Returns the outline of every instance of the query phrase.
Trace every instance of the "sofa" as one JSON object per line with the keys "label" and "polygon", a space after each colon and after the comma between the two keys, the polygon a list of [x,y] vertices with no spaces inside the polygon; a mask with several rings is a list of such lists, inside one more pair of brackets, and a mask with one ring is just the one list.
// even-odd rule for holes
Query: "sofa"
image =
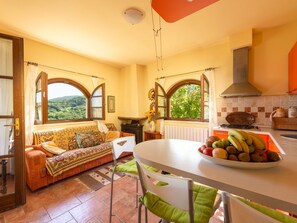
{"label": "sofa", "polygon": [[106,124],[108,132],[99,131],[98,124],[94,122],[94,124],[71,127],[54,130],[37,131],[33,133],[34,139],[33,145],[25,149],[26,181],[29,188],[33,191],[82,172],[109,162],[113,160],[112,151],[112,146],[111,142],[114,138],[133,135],[134,134],[121,132],[117,131],[113,123]]}

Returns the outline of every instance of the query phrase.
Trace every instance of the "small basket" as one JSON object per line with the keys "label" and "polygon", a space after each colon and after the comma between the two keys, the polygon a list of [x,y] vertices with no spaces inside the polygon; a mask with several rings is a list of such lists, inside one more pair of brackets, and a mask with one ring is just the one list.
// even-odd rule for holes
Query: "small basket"
{"label": "small basket", "polygon": [[272,120],[272,127],[273,129],[284,130],[297,130],[297,118],[285,118],[273,117]]}

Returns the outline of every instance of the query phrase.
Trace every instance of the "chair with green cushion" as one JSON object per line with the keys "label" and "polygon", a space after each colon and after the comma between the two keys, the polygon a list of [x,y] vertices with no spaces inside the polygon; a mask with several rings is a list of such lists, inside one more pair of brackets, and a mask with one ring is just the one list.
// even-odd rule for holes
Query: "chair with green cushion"
{"label": "chair with green cushion", "polygon": [[[151,212],[163,219],[163,222],[189,223],[208,223],[210,218],[214,212],[214,205],[217,193],[217,190],[212,188],[200,185],[194,184],[191,179],[179,177],[171,175],[166,175],[146,169],[141,162],[137,161],[136,163],[143,192],[143,196],[139,199],[140,203],[138,209],[138,222],[141,222],[141,211],[142,205]],[[145,211],[145,220],[147,223],[147,214]],[[161,187],[157,182],[162,182]]]}
{"label": "chair with green cushion", "polygon": [[[117,160],[121,155],[122,153],[127,152],[133,152],[133,150],[136,144],[135,141],[135,136],[126,136],[128,137],[124,137],[118,138],[112,141],[112,148],[114,165],[111,180],[111,185],[110,206],[110,211],[109,222],[111,223],[112,219],[112,215],[113,216],[119,217],[118,216],[112,213],[113,199],[114,178],[114,174],[117,172],[123,173],[127,175],[129,175],[135,178],[136,180],[136,206],[137,208],[138,200],[138,174],[136,164],[134,159],[125,163],[121,164],[117,164]],[[119,220],[121,221],[120,217]]]}
{"label": "chair with green cushion", "polygon": [[227,223],[238,223],[236,222],[245,223],[255,222],[268,223],[277,223],[281,222],[288,223],[297,223],[297,219],[284,214],[278,211],[261,205],[247,200],[242,198],[236,197],[226,192],[221,192],[224,208],[224,222]]}
{"label": "chair with green cushion", "polygon": [[[114,175],[116,172],[121,173],[123,173],[132,177],[136,179],[136,207],[138,207],[138,197],[139,199],[138,190],[138,172],[135,159],[134,159],[122,164],[118,164],[117,160],[121,155],[122,153],[127,152],[133,152],[133,150],[136,144],[135,141],[135,136],[126,136],[128,137],[124,137],[118,138],[112,141],[112,147],[114,164],[113,171],[111,179],[111,186],[110,207],[110,214],[109,221],[110,223],[112,219],[112,215],[118,217],[120,221],[122,221],[118,216],[112,213],[113,197],[114,179]],[[158,170],[152,167],[146,166],[146,168],[150,169],[153,171],[158,171]]]}

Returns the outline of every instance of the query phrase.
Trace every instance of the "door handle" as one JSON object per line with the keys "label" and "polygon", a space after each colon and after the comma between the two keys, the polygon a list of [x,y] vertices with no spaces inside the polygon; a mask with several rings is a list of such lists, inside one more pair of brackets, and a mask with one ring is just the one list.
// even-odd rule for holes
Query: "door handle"
{"label": "door handle", "polygon": [[11,126],[15,127],[15,136],[19,136],[20,134],[20,127],[19,118],[15,118],[15,124],[7,124],[3,126],[7,127]]}

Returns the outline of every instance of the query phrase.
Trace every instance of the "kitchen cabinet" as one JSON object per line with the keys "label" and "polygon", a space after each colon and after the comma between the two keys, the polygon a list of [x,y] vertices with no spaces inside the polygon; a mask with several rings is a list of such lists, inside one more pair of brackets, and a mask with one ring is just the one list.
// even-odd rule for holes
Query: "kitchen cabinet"
{"label": "kitchen cabinet", "polygon": [[291,94],[297,94],[297,41],[291,50],[290,50],[288,58],[288,73],[289,71],[288,78],[288,85],[289,89],[288,93]]}
{"label": "kitchen cabinet", "polygon": [[219,130],[214,130],[213,134],[216,136],[217,136],[221,139],[227,139],[228,137],[228,132],[227,131]]}
{"label": "kitchen cabinet", "polygon": [[271,137],[269,137],[268,142],[268,146],[269,150],[279,153],[282,153],[280,151],[273,141]]}
{"label": "kitchen cabinet", "polygon": [[266,145],[266,148],[269,148],[269,142],[268,144],[269,136],[270,135],[262,134],[258,134],[264,141]]}

